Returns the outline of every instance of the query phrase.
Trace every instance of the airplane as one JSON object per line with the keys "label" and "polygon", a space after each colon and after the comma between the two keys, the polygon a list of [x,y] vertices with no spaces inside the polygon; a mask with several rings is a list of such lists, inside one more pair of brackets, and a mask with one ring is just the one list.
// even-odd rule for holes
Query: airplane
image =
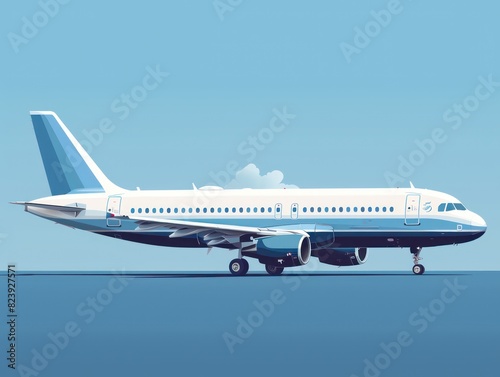
{"label": "airplane", "polygon": [[153,245],[183,248],[218,248],[238,251],[238,257],[230,261],[229,268],[232,275],[245,275],[249,269],[247,258],[254,258],[264,265],[268,275],[280,275],[285,268],[306,265],[314,256],[322,263],[335,266],[355,266],[366,262],[369,248],[408,248],[413,258],[413,274],[420,275],[425,272],[420,256],[423,247],[460,244],[478,239],[486,232],[487,224],[479,215],[469,210],[457,199],[445,193],[415,187],[410,183],[411,188],[339,189],[236,189],[228,190],[215,186],[195,187],[190,190],[127,190],[116,185],[108,179],[56,114],[50,111],[31,111],[30,114],[52,196],[25,202],[11,202],[25,207],[25,211],[63,225],[118,239]]}

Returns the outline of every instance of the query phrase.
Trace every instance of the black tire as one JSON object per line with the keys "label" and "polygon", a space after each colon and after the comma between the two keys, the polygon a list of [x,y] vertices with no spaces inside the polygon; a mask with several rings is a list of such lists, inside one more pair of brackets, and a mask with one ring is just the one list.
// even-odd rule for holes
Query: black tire
{"label": "black tire", "polygon": [[424,266],[420,264],[415,264],[412,269],[413,273],[417,275],[421,275],[425,272],[425,268]]}
{"label": "black tire", "polygon": [[246,275],[249,270],[249,264],[247,260],[245,259],[241,259],[243,270],[242,275]]}
{"label": "black tire", "polygon": [[266,265],[265,268],[268,274],[274,276],[280,275],[285,270],[283,269],[285,268],[271,265]]}
{"label": "black tire", "polygon": [[229,267],[229,269],[232,274],[237,276],[241,276],[245,275],[248,271],[249,267],[248,263],[245,259],[241,259],[237,258],[239,259],[234,259],[230,262]]}

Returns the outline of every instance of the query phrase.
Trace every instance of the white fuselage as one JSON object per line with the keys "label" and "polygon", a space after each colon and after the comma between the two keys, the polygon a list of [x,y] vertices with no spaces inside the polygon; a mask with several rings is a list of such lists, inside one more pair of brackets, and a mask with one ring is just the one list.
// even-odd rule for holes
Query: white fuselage
{"label": "white fuselage", "polygon": [[[149,242],[147,232],[138,229],[133,217],[190,221],[270,228],[300,224],[323,224],[333,227],[337,247],[376,247],[433,246],[466,242],[474,239],[485,230],[486,224],[480,216],[468,210],[439,211],[439,206],[444,203],[460,203],[455,197],[435,191],[422,189],[318,189],[224,190],[216,188],[164,191],[148,190],[124,191],[111,194],[69,194],[44,198],[37,201],[59,205],[71,205],[76,203],[85,206],[85,210],[77,216],[47,209],[30,207],[28,211],[67,225],[121,238],[128,239],[127,235],[136,231],[141,233],[141,237],[131,237],[134,241],[158,244],[157,242]],[[176,239],[169,243],[166,238],[164,246],[207,246],[198,241],[193,242]],[[169,229],[165,227],[162,231],[168,233]]]}

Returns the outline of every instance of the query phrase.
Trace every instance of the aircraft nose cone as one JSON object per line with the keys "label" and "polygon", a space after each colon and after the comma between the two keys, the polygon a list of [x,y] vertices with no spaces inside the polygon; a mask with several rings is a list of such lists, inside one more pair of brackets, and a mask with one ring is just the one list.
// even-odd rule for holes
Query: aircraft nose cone
{"label": "aircraft nose cone", "polygon": [[471,227],[476,229],[483,233],[486,232],[487,228],[487,225],[484,219],[480,216],[476,214],[472,214],[474,215],[471,218]]}

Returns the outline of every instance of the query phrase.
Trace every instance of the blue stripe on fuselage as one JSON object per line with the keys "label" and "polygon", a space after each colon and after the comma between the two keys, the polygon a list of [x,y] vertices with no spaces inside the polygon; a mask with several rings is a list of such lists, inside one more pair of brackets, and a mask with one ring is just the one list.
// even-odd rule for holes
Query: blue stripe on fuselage
{"label": "blue stripe on fuselage", "polygon": [[[298,224],[325,224],[330,225],[334,228],[335,238],[335,247],[394,247],[423,246],[435,246],[468,242],[481,236],[485,231],[462,223],[462,231],[456,230],[459,223],[438,219],[421,219],[421,226],[405,226],[402,218],[381,219],[325,218],[292,220],[288,219],[228,219],[214,218],[210,219],[182,218],[182,220],[204,223],[214,223],[267,228],[287,225],[291,227]],[[62,224],[89,231],[132,241],[156,245],[180,247],[207,247],[196,235],[180,238],[168,238],[173,231],[167,228],[150,230],[137,230],[137,223],[134,219],[121,218],[121,227],[108,227],[103,211],[103,218],[80,218],[51,219]]]}

